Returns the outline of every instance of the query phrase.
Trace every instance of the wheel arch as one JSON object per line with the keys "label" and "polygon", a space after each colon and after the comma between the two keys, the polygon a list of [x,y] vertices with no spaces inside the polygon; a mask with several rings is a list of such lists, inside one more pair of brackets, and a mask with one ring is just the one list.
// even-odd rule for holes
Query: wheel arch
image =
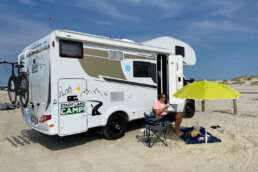
{"label": "wheel arch", "polygon": [[129,109],[123,106],[116,106],[118,107],[109,108],[111,109],[107,110],[105,114],[106,114],[105,117],[102,122],[104,125],[104,126],[106,125],[108,121],[111,116],[117,113],[121,113],[124,114],[128,122],[129,120],[130,122]]}

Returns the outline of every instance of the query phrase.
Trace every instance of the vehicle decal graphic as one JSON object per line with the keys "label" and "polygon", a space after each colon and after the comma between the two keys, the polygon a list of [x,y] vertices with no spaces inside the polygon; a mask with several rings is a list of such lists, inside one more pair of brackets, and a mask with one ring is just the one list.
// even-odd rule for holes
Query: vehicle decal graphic
{"label": "vehicle decal graphic", "polygon": [[97,103],[95,106],[92,104],[91,103],[92,111],[92,116],[101,115],[100,111],[99,113],[99,107],[100,109],[103,104],[103,102],[95,100],[88,100],[88,102],[92,102]]}
{"label": "vehicle decal graphic", "polygon": [[63,89],[61,85],[60,87],[59,90],[60,88],[59,94],[59,98],[60,98],[72,93],[72,87],[70,86],[64,89]]}
{"label": "vehicle decal graphic", "polygon": [[60,115],[69,115],[81,113],[85,113],[85,102],[81,101],[74,101],[72,102],[65,102],[61,103]]}
{"label": "vehicle decal graphic", "polygon": [[124,80],[126,80],[126,78],[124,74],[122,69],[121,62],[117,60],[112,60],[105,58],[100,58],[93,56],[88,55],[84,55],[84,58],[79,60],[81,66],[87,74],[93,77],[99,78],[99,76],[107,76]]}
{"label": "vehicle decal graphic", "polygon": [[157,85],[155,85],[140,83],[134,82],[122,80],[117,80],[117,79],[102,77],[107,81],[117,83],[130,85],[135,86],[145,87],[148,88],[152,88],[156,89],[157,87]]}
{"label": "vehicle decal graphic", "polygon": [[82,87],[78,86],[75,88],[75,92],[80,93],[81,92],[81,88]]}

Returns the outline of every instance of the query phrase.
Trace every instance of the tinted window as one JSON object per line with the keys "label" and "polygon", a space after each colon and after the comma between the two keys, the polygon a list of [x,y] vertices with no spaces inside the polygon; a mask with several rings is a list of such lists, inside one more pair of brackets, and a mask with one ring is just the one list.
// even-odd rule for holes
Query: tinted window
{"label": "tinted window", "polygon": [[60,57],[75,58],[83,58],[83,43],[81,42],[70,41],[64,40],[60,40]]}
{"label": "tinted window", "polygon": [[146,62],[139,62],[135,61],[134,64],[134,77],[149,77],[149,69],[150,63]]}
{"label": "tinted window", "polygon": [[176,46],[175,49],[175,54],[178,55],[183,55],[181,56],[185,57],[185,48],[181,46]]}
{"label": "tinted window", "polygon": [[148,77],[152,78],[153,82],[157,83],[156,82],[156,64],[148,62],[144,62],[134,61],[133,64],[134,70],[133,68],[134,77]]}
{"label": "tinted window", "polygon": [[157,64],[151,63],[150,70],[150,76],[155,84],[157,81],[156,70],[157,72],[156,65]]}

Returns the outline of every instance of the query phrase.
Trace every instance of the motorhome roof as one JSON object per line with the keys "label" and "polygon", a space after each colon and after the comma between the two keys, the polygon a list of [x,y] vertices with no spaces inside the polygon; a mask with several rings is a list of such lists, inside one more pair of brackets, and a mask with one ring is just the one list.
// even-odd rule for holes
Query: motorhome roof
{"label": "motorhome roof", "polygon": [[149,52],[154,53],[166,54],[170,54],[170,50],[163,48],[153,46],[145,45],[141,43],[137,43],[132,41],[127,41],[120,39],[111,38],[103,36],[96,35],[85,33],[68,30],[56,30],[27,46],[23,49],[23,53],[25,51],[36,51],[40,49],[44,48],[49,45],[49,40],[51,37],[51,35],[60,38],[71,40],[75,40],[88,42],[103,45],[107,45],[115,47],[119,47],[127,49],[137,50]]}
{"label": "motorhome roof", "polygon": [[97,43],[95,44],[110,45],[116,47],[120,47],[130,49],[146,51],[152,52],[165,54],[169,54],[170,52],[168,49],[157,47],[145,45],[141,43],[136,43],[128,41],[125,41],[121,39],[116,39],[102,36],[94,35],[86,33],[77,32],[69,30],[56,30],[54,32],[56,36],[56,37],[74,40],[81,40],[86,42]]}

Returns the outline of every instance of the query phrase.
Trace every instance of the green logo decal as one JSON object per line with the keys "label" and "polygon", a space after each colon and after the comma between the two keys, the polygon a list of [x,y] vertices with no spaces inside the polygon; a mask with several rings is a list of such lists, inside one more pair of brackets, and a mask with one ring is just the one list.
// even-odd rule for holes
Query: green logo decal
{"label": "green logo decal", "polygon": [[84,113],[85,111],[85,102],[77,101],[75,102],[69,102],[61,103],[61,107],[60,112],[61,115],[69,115],[73,114]]}

